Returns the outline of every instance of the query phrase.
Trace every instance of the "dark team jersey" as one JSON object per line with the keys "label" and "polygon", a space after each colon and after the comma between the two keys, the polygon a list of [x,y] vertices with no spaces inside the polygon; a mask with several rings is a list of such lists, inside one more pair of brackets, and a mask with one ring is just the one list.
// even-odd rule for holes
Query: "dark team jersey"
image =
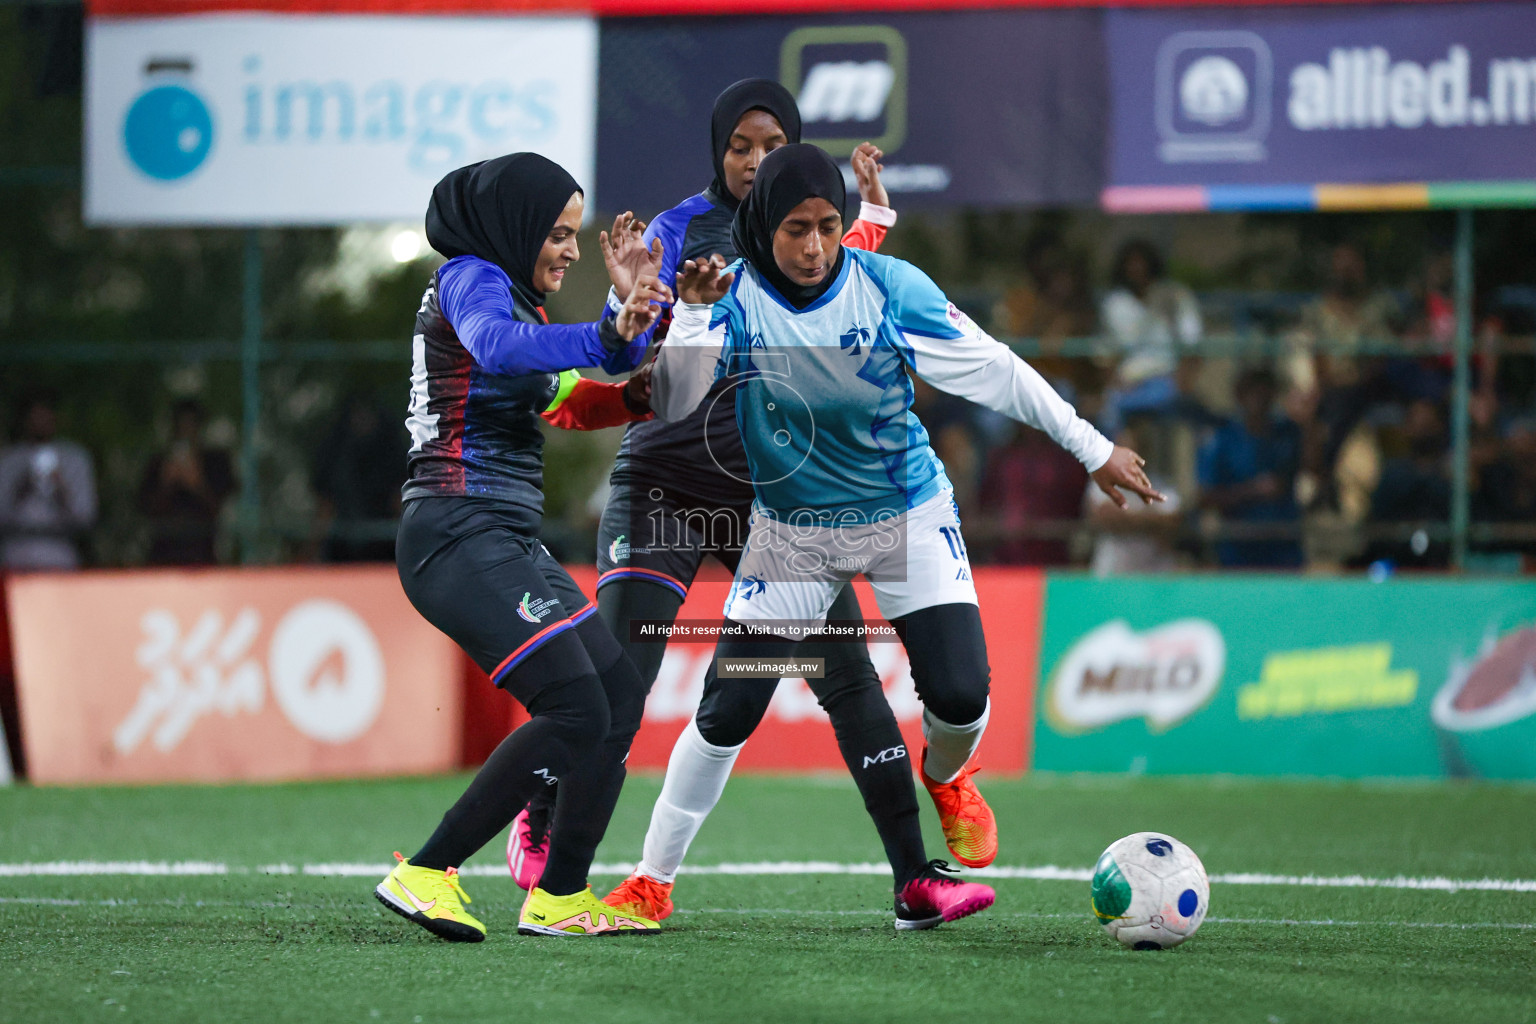
{"label": "dark team jersey", "polygon": [[437,270],[426,291],[414,325],[410,412],[407,423],[412,439],[403,498],[450,495],[492,498],[520,506],[538,515],[542,512],[542,453],[544,441],[539,416],[563,395],[560,371],[571,367],[601,365],[611,370],[628,369],[643,352],[643,344],[625,343],[608,322],[573,325],[549,325],[540,311],[516,293],[500,268],[474,257],[458,257]]}
{"label": "dark team jersey", "polygon": [[[729,380],[718,381],[698,408],[685,419],[674,422],[655,420],[634,423],[626,430],[612,473],[612,480],[646,488],[659,487],[670,494],[706,499],[727,506],[748,506],[754,498],[750,469],[737,425],[733,397],[719,398],[732,386]],[[645,232],[646,243],[660,237],[664,248],[660,280],[671,283],[683,261],[721,254],[728,262],[738,258],[730,237],[734,212],[709,189],[655,217]]]}

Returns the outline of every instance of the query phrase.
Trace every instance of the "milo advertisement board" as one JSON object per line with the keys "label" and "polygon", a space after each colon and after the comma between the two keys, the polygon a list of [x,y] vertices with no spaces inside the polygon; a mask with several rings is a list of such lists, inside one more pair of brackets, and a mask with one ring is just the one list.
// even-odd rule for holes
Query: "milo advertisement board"
{"label": "milo advertisement board", "polygon": [[1033,766],[1044,770],[1344,776],[1536,778],[1536,584],[1506,582],[1318,580],[1273,577],[1227,578],[1150,577],[1103,580],[1068,573],[1048,577]]}

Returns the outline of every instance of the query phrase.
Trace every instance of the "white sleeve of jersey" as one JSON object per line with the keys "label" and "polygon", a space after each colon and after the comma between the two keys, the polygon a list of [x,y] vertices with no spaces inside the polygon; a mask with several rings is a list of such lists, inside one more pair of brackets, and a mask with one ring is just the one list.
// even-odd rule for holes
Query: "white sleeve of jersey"
{"label": "white sleeve of jersey", "polygon": [[970,400],[1041,430],[1075,457],[1091,472],[1105,465],[1113,450],[1113,443],[1074,410],[1036,370],[950,305],[945,319],[958,337],[935,337],[928,333],[902,333],[913,354],[916,374],[938,389]]}
{"label": "white sleeve of jersey", "polygon": [[724,320],[711,329],[712,305],[677,302],[674,306],[671,325],[665,342],[660,346],[653,371],[650,406],[661,420],[676,421],[685,418],[702,402],[717,376],[717,368],[726,337],[727,326]]}

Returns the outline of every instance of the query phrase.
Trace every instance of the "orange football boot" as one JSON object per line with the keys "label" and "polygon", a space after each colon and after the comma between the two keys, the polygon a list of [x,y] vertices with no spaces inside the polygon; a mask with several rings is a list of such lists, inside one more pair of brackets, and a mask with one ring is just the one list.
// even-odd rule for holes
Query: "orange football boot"
{"label": "orange football boot", "polygon": [[978,770],[973,766],[963,770],[952,781],[945,783],[935,782],[925,772],[927,749],[925,745],[920,776],[938,811],[941,827],[950,851],[964,866],[976,868],[990,865],[997,855],[998,843],[995,816],[970,777]]}

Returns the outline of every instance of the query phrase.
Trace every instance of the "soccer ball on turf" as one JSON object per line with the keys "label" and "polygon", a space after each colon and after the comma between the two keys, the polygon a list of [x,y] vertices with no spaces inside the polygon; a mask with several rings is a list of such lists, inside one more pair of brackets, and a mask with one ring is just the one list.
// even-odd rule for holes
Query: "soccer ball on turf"
{"label": "soccer ball on turf", "polygon": [[1098,858],[1092,881],[1092,905],[1094,914],[1110,935],[1132,949],[1164,949],[1179,945],[1196,932],[1208,912],[1209,885],[1205,869],[1196,854],[1186,845],[1161,833],[1139,832],[1116,841]]}

